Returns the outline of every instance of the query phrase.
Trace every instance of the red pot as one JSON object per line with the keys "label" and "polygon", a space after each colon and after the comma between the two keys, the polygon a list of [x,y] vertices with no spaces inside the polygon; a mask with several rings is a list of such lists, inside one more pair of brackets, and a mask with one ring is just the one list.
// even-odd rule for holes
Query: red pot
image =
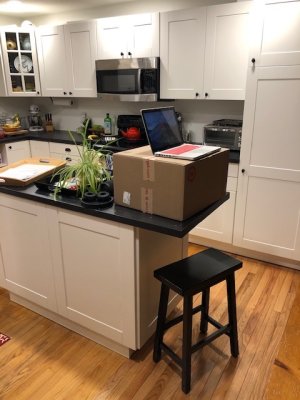
{"label": "red pot", "polygon": [[135,127],[130,127],[125,131],[121,130],[122,135],[126,138],[130,140],[137,140],[141,138],[141,133],[139,128]]}

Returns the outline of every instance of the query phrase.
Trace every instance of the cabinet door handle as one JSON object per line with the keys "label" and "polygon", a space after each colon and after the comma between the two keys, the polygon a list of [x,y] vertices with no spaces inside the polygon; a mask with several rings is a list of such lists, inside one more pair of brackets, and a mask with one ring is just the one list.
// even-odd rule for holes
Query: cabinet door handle
{"label": "cabinet door handle", "polygon": [[122,51],[120,54],[123,58],[124,54]]}
{"label": "cabinet door handle", "polygon": [[72,158],[68,157],[65,158],[67,162],[68,160],[69,162],[72,161]]}
{"label": "cabinet door handle", "polygon": [[251,61],[253,65],[255,64],[256,60],[255,58],[252,58]]}
{"label": "cabinet door handle", "polygon": [[11,151],[12,147],[13,146],[8,146],[8,150],[9,148]]}
{"label": "cabinet door handle", "polygon": [[199,97],[199,93],[197,91],[195,94],[196,97]]}
{"label": "cabinet door handle", "polygon": [[64,91],[63,94],[66,95],[68,94]]}
{"label": "cabinet door handle", "polygon": [[65,152],[71,152],[71,149],[69,148],[65,148]]}
{"label": "cabinet door handle", "polygon": [[72,95],[74,93],[70,92],[69,91],[69,95]]}
{"label": "cabinet door handle", "polygon": [[40,93],[38,90],[37,92],[38,96]]}
{"label": "cabinet door handle", "polygon": [[128,56],[132,56],[132,53],[130,52],[128,52]]}
{"label": "cabinet door handle", "polygon": [[244,170],[246,169],[243,169],[241,171],[243,175],[246,171]]}
{"label": "cabinet door handle", "polygon": [[206,91],[205,96],[206,97],[210,96],[209,95]]}

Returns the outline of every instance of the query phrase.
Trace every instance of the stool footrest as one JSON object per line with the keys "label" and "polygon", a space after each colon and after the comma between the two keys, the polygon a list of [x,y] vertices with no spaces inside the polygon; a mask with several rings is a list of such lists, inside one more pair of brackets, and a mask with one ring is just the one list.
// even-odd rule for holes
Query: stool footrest
{"label": "stool footrest", "polygon": [[193,345],[191,349],[192,353],[196,351],[206,345],[210,343],[223,334],[228,334],[230,330],[230,326],[228,325],[224,326],[223,326],[216,331],[202,339],[200,341]]}
{"label": "stool footrest", "polygon": [[181,367],[182,367],[182,359],[168,346],[163,342],[161,344],[161,349],[169,356]]}
{"label": "stool footrest", "polygon": [[[168,321],[164,324],[164,330],[166,330],[180,322],[183,321],[183,315],[178,316],[173,319]],[[203,306],[201,305],[200,305],[193,308],[192,313],[192,315],[203,310]]]}

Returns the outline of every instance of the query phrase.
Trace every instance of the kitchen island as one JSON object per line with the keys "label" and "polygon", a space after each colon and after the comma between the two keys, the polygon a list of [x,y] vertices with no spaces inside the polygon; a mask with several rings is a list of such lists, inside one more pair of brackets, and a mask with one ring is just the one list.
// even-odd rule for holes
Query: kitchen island
{"label": "kitchen island", "polygon": [[[187,233],[213,211],[228,199],[228,195],[198,214],[182,222],[143,213],[116,205],[104,210],[83,208],[78,198],[58,196],[55,202],[52,193],[38,189],[34,184],[24,188],[0,186],[0,217],[1,223],[0,252],[0,285],[7,289],[12,300],[87,337],[128,357],[136,350],[140,348],[154,332],[159,294],[159,284],[153,279],[153,270],[187,255]],[[177,304],[174,296],[170,305],[170,309]]]}

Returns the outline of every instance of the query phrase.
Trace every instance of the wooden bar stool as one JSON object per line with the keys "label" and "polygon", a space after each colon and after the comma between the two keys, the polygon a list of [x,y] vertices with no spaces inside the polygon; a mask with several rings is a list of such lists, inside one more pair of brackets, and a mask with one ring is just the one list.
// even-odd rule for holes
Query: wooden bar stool
{"label": "wooden bar stool", "polygon": [[[156,332],[154,342],[153,361],[158,362],[161,358],[162,350],[176,362],[182,368],[182,389],[184,393],[190,392],[191,372],[191,357],[192,353],[210,343],[223,334],[229,335],[230,341],[231,355],[236,358],[239,355],[236,310],[235,281],[234,274],[236,270],[242,267],[242,262],[215,249],[211,248],[191,256],[158,269],[154,271],[154,277],[162,282]],[[222,325],[217,321],[209,316],[209,306],[210,288],[226,279],[227,289],[228,315],[228,325]],[[183,333],[182,354],[181,358],[168,346],[163,341],[164,332],[183,320]],[[183,297],[183,314],[169,321],[166,320],[169,293],[170,288]],[[208,322],[218,329],[192,346],[192,317],[196,312],[201,312],[200,329],[201,333],[207,333]],[[202,292],[202,305],[193,308],[193,295]]]}

